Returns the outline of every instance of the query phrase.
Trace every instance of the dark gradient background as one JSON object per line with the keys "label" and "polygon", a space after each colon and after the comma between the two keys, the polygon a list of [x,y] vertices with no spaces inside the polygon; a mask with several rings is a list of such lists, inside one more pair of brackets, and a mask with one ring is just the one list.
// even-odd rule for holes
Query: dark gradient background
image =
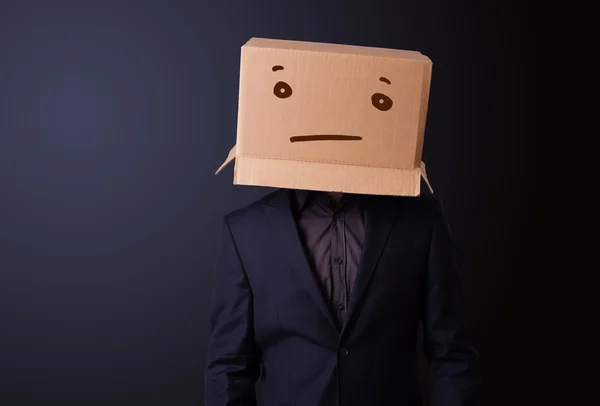
{"label": "dark gradient background", "polygon": [[80,406],[145,405],[203,405],[203,373],[212,275],[222,215],[267,193],[267,189],[232,186],[232,166],[218,176],[213,175],[235,141],[239,48],[251,35],[420,50],[433,60],[434,66],[424,156],[432,183],[442,201],[461,252],[465,284],[476,315],[485,370],[486,405],[525,405],[530,394],[532,338],[527,333],[533,316],[526,303],[533,260],[538,251],[534,236],[541,215],[538,210],[542,154],[538,143],[539,111],[538,74],[541,62],[542,15],[525,2],[479,1],[228,1],[0,1],[0,405],[76,405]]}

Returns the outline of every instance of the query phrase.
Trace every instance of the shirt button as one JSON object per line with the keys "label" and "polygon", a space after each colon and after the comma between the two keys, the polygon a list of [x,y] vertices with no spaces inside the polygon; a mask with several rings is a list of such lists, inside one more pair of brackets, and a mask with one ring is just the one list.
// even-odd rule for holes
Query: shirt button
{"label": "shirt button", "polygon": [[346,357],[347,357],[349,353],[348,349],[344,348],[340,348],[339,352],[341,356]]}
{"label": "shirt button", "polygon": [[334,260],[337,265],[338,263],[338,265],[343,263],[343,259],[340,257],[336,257]]}

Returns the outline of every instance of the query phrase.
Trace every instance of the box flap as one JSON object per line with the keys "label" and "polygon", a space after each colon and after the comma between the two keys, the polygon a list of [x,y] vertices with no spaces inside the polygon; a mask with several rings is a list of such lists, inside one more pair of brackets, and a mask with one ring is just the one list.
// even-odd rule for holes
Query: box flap
{"label": "box flap", "polygon": [[433,194],[434,192],[430,183],[428,179],[426,171],[426,167],[425,163],[421,161],[421,175],[423,178],[430,192]]}
{"label": "box flap", "polygon": [[226,159],[223,163],[218,169],[215,173],[215,175],[217,174],[224,168],[232,161],[235,159],[236,155],[236,145],[234,145],[229,152],[229,153]]}
{"label": "box flap", "polygon": [[384,168],[322,162],[312,162],[253,157],[238,155],[235,164],[234,185],[264,186],[276,188],[310,190],[319,191],[374,195],[419,196],[422,174],[421,168],[405,169]]}

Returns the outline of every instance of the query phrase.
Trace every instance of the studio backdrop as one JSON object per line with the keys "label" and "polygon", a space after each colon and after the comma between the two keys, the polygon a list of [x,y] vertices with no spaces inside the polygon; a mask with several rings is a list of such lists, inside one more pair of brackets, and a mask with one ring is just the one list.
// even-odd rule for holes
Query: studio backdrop
{"label": "studio backdrop", "polygon": [[146,405],[182,406],[203,404],[203,383],[212,279],[223,215],[268,193],[268,188],[233,186],[231,165],[217,176],[213,175],[235,142],[240,48],[251,36],[418,50],[434,61],[424,155],[431,183],[442,202],[461,255],[461,272],[481,340],[486,406],[526,404],[527,377],[521,368],[527,361],[520,344],[519,305],[524,295],[522,279],[529,271],[529,251],[524,248],[533,231],[532,216],[535,192],[522,173],[536,174],[533,131],[535,115],[536,24],[524,3],[514,6],[502,1],[320,1],[14,1],[0,1],[0,404],[4,406],[45,405],[109,406]]}

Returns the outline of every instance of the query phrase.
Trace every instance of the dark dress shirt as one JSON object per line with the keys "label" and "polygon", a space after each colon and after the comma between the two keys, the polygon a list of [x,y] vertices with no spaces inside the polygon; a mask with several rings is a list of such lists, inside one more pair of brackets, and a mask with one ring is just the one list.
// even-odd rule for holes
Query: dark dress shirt
{"label": "dark dress shirt", "polygon": [[340,327],[344,324],[350,296],[356,277],[363,250],[366,226],[364,206],[365,200],[361,195],[344,194],[338,202],[327,193],[298,190],[295,194],[296,198],[296,220],[300,236],[316,277],[319,282],[326,300]]}

